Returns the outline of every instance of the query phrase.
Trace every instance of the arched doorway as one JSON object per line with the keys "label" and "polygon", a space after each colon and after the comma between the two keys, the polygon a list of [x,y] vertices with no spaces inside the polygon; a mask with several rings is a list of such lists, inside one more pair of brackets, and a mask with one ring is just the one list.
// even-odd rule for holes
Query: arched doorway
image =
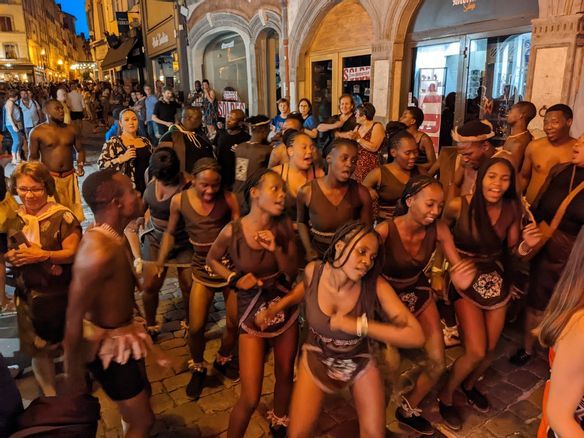
{"label": "arched doorway", "polygon": [[257,79],[258,95],[258,113],[267,115],[271,117],[277,114],[277,106],[276,101],[282,97],[282,86],[280,68],[280,61],[279,40],[278,33],[274,30],[270,28],[266,28],[259,33],[255,46],[256,50]]}
{"label": "arched doorway", "polygon": [[299,97],[309,97],[313,104],[313,113],[318,119],[322,120],[336,111],[336,103],[341,94],[346,93],[352,94],[358,103],[369,101],[371,93],[371,48],[374,37],[372,21],[368,13],[363,7],[358,0],[344,0],[332,8],[322,20],[308,46],[304,60],[304,74],[305,82],[299,85]]}
{"label": "arched doorway", "polygon": [[248,89],[248,76],[247,74],[248,64],[245,45],[241,36],[234,32],[225,32],[216,36],[209,42],[204,50],[203,59],[203,76],[209,80],[211,85],[218,94],[218,100],[223,100],[223,96],[225,91],[237,92],[237,100],[245,103],[249,102]]}
{"label": "arched doorway", "polygon": [[473,119],[488,119],[493,125],[498,139],[503,139],[506,129],[506,115],[512,105],[526,96],[531,45],[531,19],[538,17],[538,0],[527,0],[519,2],[509,2],[505,0],[494,0],[490,2],[439,2],[423,0],[410,22],[406,39],[400,101],[402,110],[406,105],[418,105],[424,112],[426,117],[421,129],[432,137],[436,147],[449,145],[453,142],[449,136],[452,125],[458,125]]}

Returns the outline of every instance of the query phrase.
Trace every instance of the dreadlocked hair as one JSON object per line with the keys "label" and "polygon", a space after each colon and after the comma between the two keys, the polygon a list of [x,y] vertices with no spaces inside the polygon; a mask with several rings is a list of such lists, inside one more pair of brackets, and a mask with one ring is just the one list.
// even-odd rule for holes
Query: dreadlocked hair
{"label": "dreadlocked hair", "polygon": [[[382,242],[380,236],[375,230],[373,226],[357,221],[351,221],[337,228],[330,245],[323,255],[323,262],[328,264],[334,269],[341,269],[347,262],[350,255],[355,248],[359,241],[369,234],[373,234],[376,238],[379,244],[379,248],[382,249]],[[376,284],[384,263],[383,256],[383,251],[379,251],[371,268],[362,279],[362,291],[365,295],[365,306],[368,318],[373,318],[376,310],[379,306],[377,301],[376,290]],[[335,245],[339,242],[343,242],[345,245],[337,257]],[[349,243],[357,236],[359,236],[350,246]]]}
{"label": "dreadlocked hair", "polygon": [[409,208],[406,201],[410,197],[414,196],[425,188],[433,184],[435,184],[443,188],[442,184],[438,180],[426,175],[416,175],[408,180],[401,195],[400,199],[398,199],[394,213],[394,217],[401,216],[407,214]]}

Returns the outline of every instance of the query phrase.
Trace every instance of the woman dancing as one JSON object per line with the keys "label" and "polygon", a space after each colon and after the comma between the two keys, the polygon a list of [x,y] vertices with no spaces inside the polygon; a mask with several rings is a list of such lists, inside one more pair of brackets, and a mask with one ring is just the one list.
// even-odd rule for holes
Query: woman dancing
{"label": "woman dancing", "polygon": [[[394,292],[391,287],[379,274],[383,261],[379,251],[381,246],[379,236],[370,226],[356,222],[351,222],[338,229],[323,260],[310,263],[306,267],[304,281],[296,285],[292,292],[277,303],[256,315],[256,323],[262,326],[280,312],[293,308],[304,299],[309,332],[308,339],[303,348],[302,363],[299,367],[290,410],[291,419],[288,437],[312,437],[318,419],[325,394],[335,392],[350,385],[358,416],[361,437],[385,437],[385,412],[384,387],[381,376],[373,357],[370,338],[403,348],[415,348],[423,345],[424,337],[421,327]],[[391,323],[374,320],[375,313],[381,309]]]}
{"label": "woman dancing", "polygon": [[517,251],[518,255],[525,255],[525,246],[535,247],[540,238],[539,230],[532,226],[523,230],[523,241],[519,245],[521,213],[516,190],[514,167],[505,158],[491,158],[482,165],[478,173],[474,195],[455,198],[450,201],[445,211],[445,218],[453,227],[454,242],[459,253],[473,260],[477,268],[477,275],[471,287],[463,289],[450,285],[449,296],[454,305],[459,325],[463,333],[464,354],[455,361],[446,384],[439,393],[439,410],[448,427],[458,431],[463,425],[457,409],[453,404],[453,392],[460,387],[470,405],[480,412],[489,411],[489,400],[474,385],[489,366],[505,322],[506,307],[510,297],[508,280],[505,275],[502,262],[505,252]]}
{"label": "woman dancing", "polygon": [[[190,268],[192,256],[192,248],[182,222],[176,227],[174,244],[164,258],[165,263],[160,265],[160,271],[157,266],[163,235],[167,231],[172,197],[186,188],[190,185],[180,171],[179,158],[172,148],[163,147],[156,149],[149,161],[149,172],[152,178],[145,190],[143,199],[147,209],[144,230],[140,234],[140,244],[137,240],[134,221],[126,228],[125,233],[130,242],[137,242],[131,247],[141,246],[141,258],[144,262],[143,266],[144,314],[150,335],[156,336],[160,330],[160,326],[155,319],[159,301],[159,292],[162,286],[169,267],[173,267],[177,269],[179,284],[185,304],[189,301],[188,296],[191,286],[191,273]],[[135,265],[140,266],[140,260],[136,257]]]}
{"label": "woman dancing", "polygon": [[[255,315],[263,309],[272,305],[288,293],[287,287],[297,275],[295,238],[291,220],[283,215],[285,204],[284,183],[278,174],[270,170],[261,169],[252,174],[246,184],[244,192],[246,202],[250,207],[249,213],[241,219],[236,219],[223,228],[209,252],[207,262],[216,273],[228,281],[236,289],[239,326],[239,340],[241,395],[231,413],[227,435],[231,438],[243,437],[250,419],[260,400],[264,370],[265,340],[269,339],[274,349],[275,388],[274,393],[274,408],[268,415],[274,437],[286,437],[287,416],[293,381],[295,359],[298,339],[297,310],[293,308],[277,313],[262,330],[255,324]],[[233,271],[222,264],[221,259],[227,255],[233,262]]]}
{"label": "woman dancing", "polygon": [[297,222],[299,234],[306,252],[307,261],[322,257],[329,245],[338,227],[352,220],[359,220],[364,223],[372,224],[372,201],[367,189],[350,177],[354,170],[359,146],[352,140],[338,138],[334,141],[331,153],[327,156],[328,170],[327,174],[304,185],[298,192],[297,199],[298,211]]}
{"label": "woman dancing", "polygon": [[[188,302],[188,341],[191,358],[188,364],[193,376],[186,388],[187,395],[194,400],[199,399],[207,372],[204,361],[205,340],[204,333],[210,307],[215,292],[222,291],[226,305],[227,321],[220,348],[213,366],[217,370],[230,379],[235,380],[239,378],[237,367],[232,361],[231,355],[236,338],[236,300],[230,291],[224,278],[214,273],[205,261],[210,248],[224,226],[231,221],[239,218],[239,206],[234,195],[230,192],[223,191],[221,184],[220,167],[214,159],[202,158],[196,162],[193,171],[193,180],[191,188],[173,196],[170,206],[170,214],[157,264],[160,268],[178,239],[177,231],[183,226],[194,251],[192,259],[192,285]],[[221,263],[228,263],[224,258]]]}
{"label": "woman dancing", "polygon": [[373,200],[378,202],[377,220],[380,221],[388,219],[392,217],[396,205],[402,194],[404,187],[410,178],[420,173],[415,163],[418,152],[418,147],[413,137],[407,131],[402,130],[389,137],[390,154],[393,158],[392,162],[377,167],[370,172],[363,181],[363,185],[368,189]]}
{"label": "woman dancing", "polygon": [[396,208],[394,218],[381,223],[376,229],[384,243],[383,247],[385,256],[382,273],[401,299],[421,324],[426,339],[424,347],[427,357],[427,361],[412,390],[407,396],[402,396],[401,405],[396,412],[396,420],[420,434],[433,435],[434,429],[429,421],[424,418],[418,406],[437,382],[445,368],[444,345],[439,313],[431,291],[429,281],[424,272],[438,244],[451,264],[450,279],[458,288],[465,289],[470,286],[476,273],[470,260],[462,261],[455,247],[452,235],[446,224],[439,221],[444,203],[444,191],[439,181],[427,176],[415,176],[408,181]]}

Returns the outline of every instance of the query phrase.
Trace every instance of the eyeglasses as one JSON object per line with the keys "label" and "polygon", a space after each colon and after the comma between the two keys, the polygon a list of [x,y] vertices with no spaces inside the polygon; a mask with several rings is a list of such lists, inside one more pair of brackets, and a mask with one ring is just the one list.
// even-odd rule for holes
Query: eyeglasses
{"label": "eyeglasses", "polygon": [[20,194],[18,195],[26,195],[27,193],[31,193],[32,195],[37,196],[41,195],[45,192],[45,188],[43,187],[30,187],[32,188],[26,187],[17,187],[16,191]]}

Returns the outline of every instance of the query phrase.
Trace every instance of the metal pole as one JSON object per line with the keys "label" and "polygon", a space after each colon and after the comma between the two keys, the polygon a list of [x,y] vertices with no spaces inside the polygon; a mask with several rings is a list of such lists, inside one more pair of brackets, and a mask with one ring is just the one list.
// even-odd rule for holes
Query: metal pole
{"label": "metal pole", "polygon": [[178,57],[179,67],[180,90],[184,93],[183,99],[186,99],[190,88],[189,79],[188,59],[187,50],[188,40],[187,42],[186,22],[181,13],[181,8],[183,1],[178,0],[174,2],[175,26],[177,44],[176,48]]}

